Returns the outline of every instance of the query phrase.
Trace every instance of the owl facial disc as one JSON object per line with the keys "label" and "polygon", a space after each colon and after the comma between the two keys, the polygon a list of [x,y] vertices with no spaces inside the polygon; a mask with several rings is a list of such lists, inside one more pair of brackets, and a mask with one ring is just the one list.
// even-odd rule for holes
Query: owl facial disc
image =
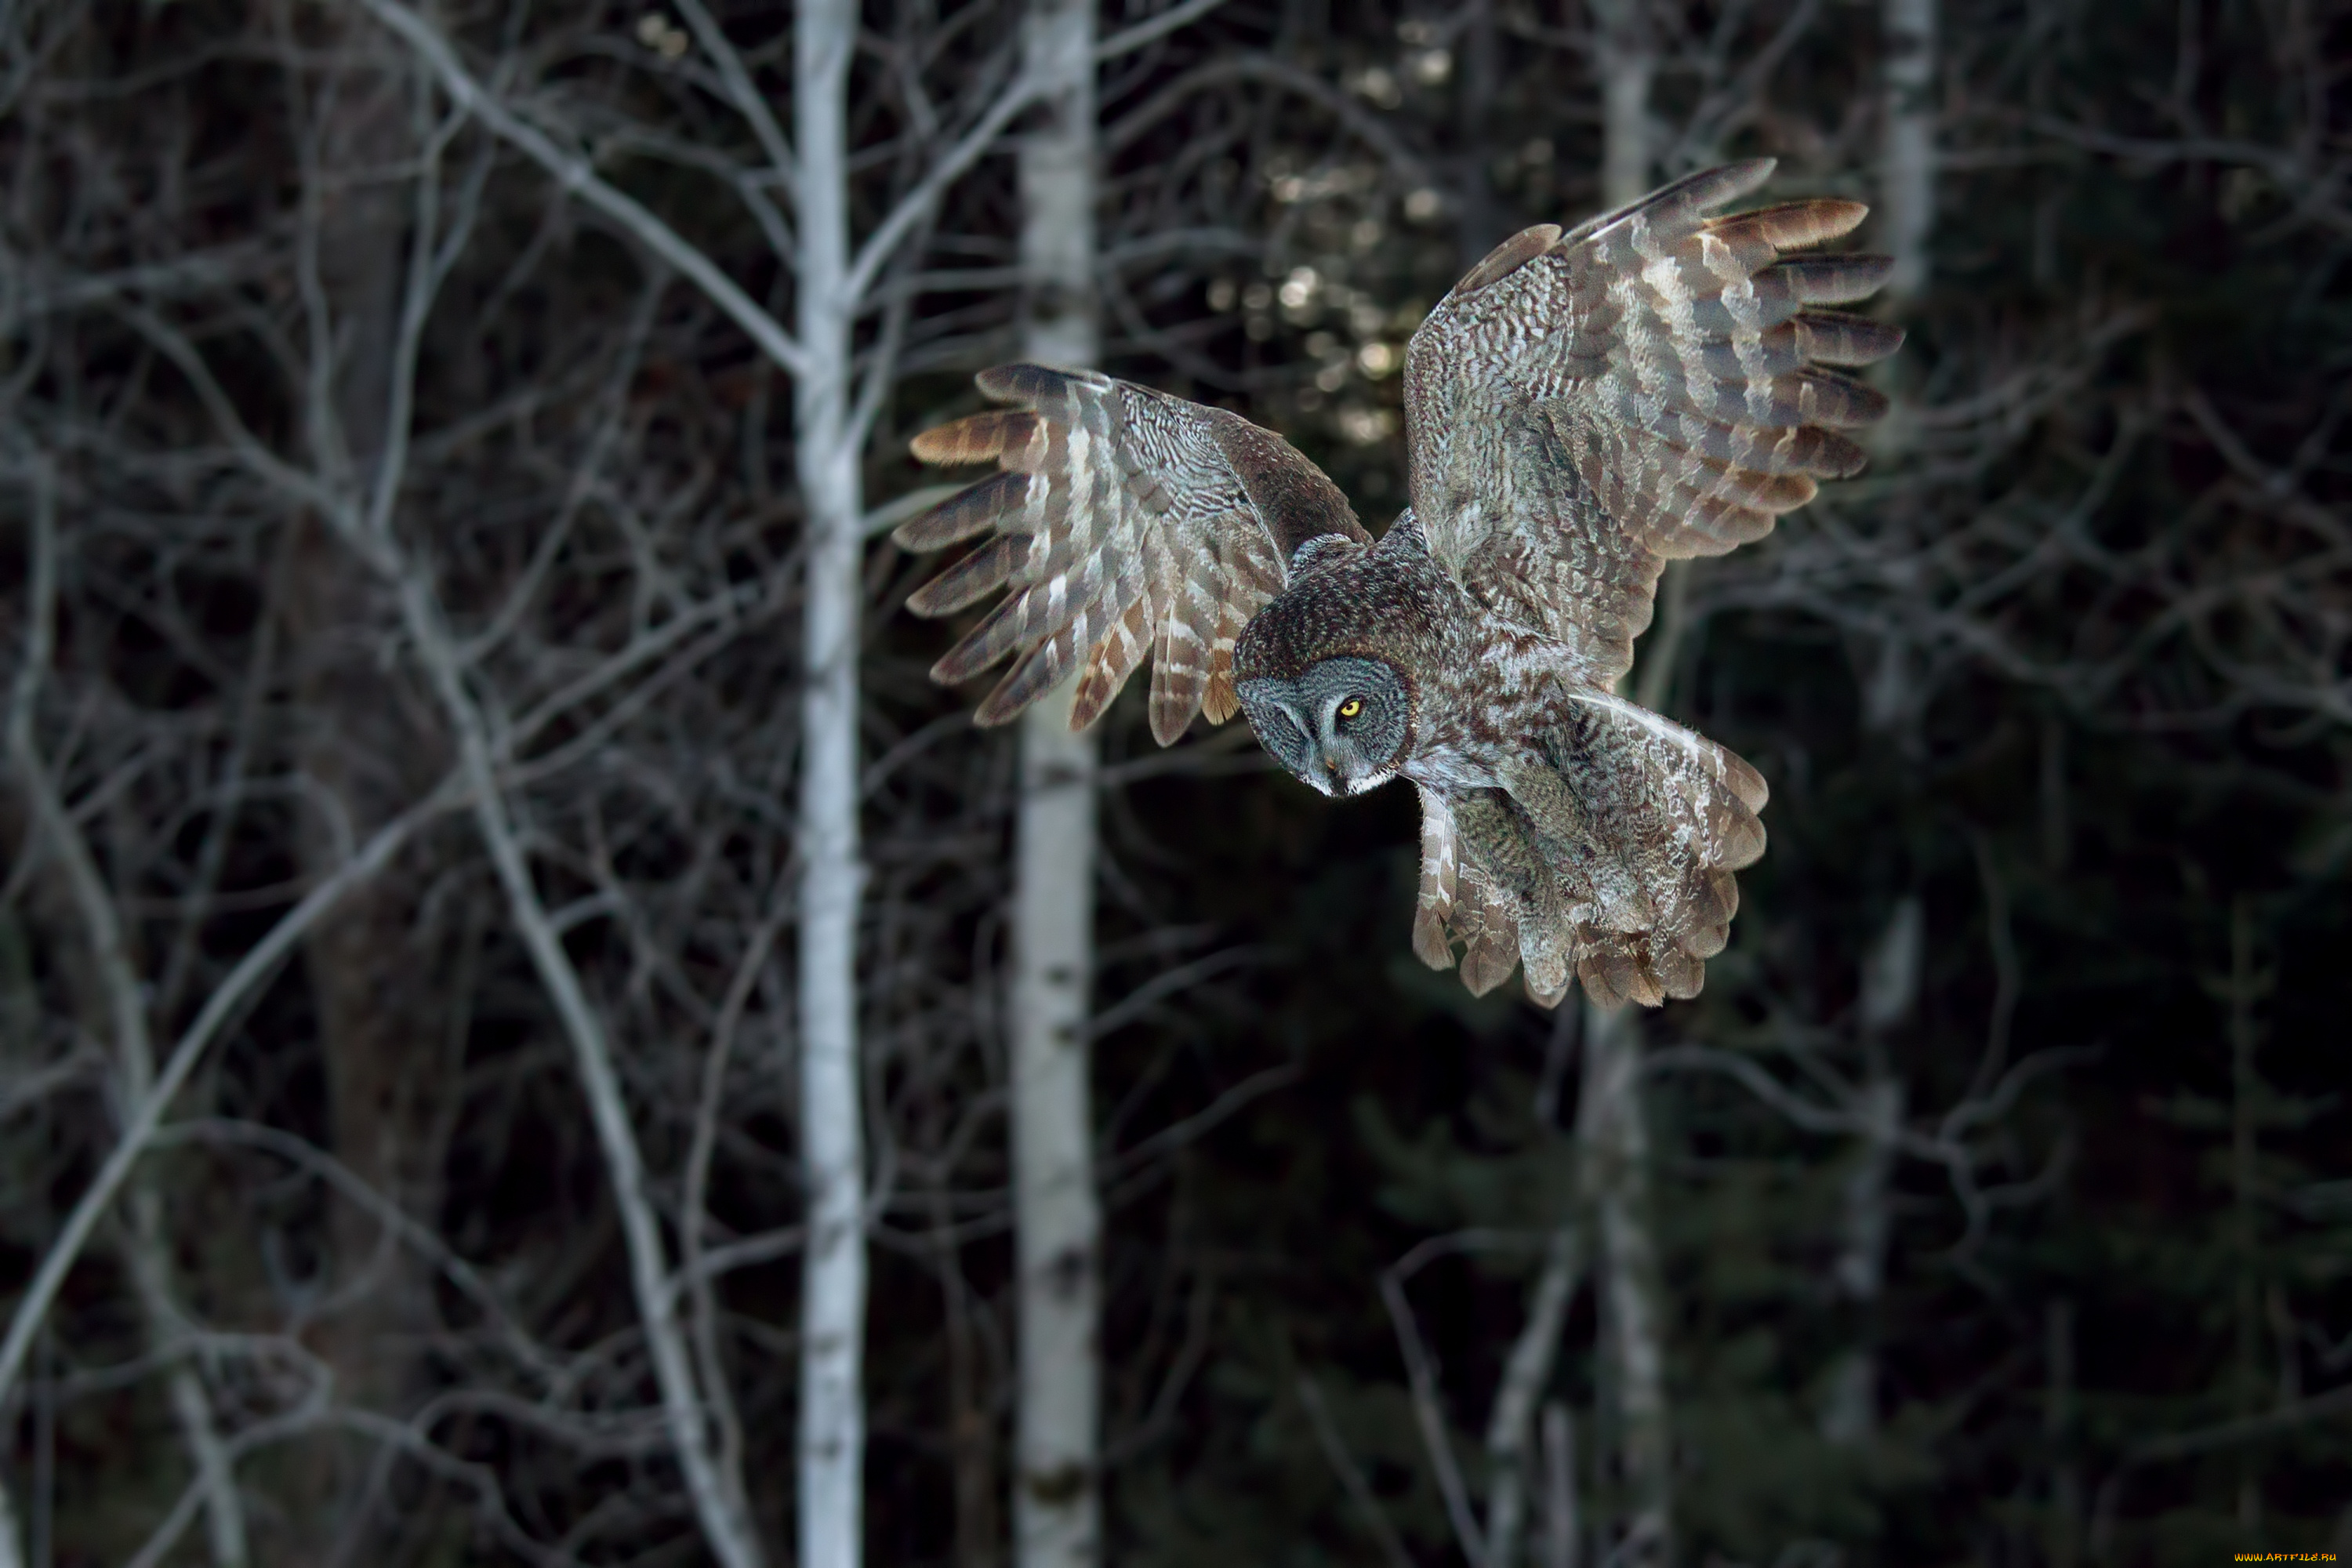
{"label": "owl facial disc", "polygon": [[1328,796],[1358,795],[1392,779],[1407,742],[1412,703],[1405,684],[1391,666],[1372,658],[1346,656],[1319,659],[1293,679],[1260,678],[1240,680],[1236,689],[1252,727],[1262,745],[1304,783]]}

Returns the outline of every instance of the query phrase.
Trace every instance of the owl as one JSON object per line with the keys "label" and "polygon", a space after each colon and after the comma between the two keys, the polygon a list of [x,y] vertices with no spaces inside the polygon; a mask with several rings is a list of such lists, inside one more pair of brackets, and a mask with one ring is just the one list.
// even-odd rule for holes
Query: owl
{"label": "owl", "polygon": [[975,716],[999,724],[1074,674],[1074,727],[1092,722],[1149,655],[1150,728],[1160,744],[1242,711],[1265,751],[1316,792],[1348,797],[1402,778],[1417,791],[1423,821],[1413,951],[1483,995],[1520,968],[1531,1000],[1551,1007],[1576,980],[1601,1005],[1694,996],[1738,907],[1735,874],[1764,853],[1765,781],[1736,754],[1616,694],[1667,560],[1728,552],[1864,461],[1849,432],[1885,412],[1882,395],[1831,368],[1879,361],[1901,343],[1896,328],[1829,309],[1874,292],[1891,263],[1854,254],[1782,258],[1854,228],[1866,207],[1825,198],[1710,216],[1767,181],[1767,159],[1700,172],[1567,232],[1543,224],[1505,241],[1459,281],[1413,333],[1403,363],[1410,506],[1375,542],[1330,479],[1284,439],[1238,416],[1088,373],[1014,363],[977,377],[995,408],[921,434],[914,452],[938,465],[996,461],[1001,470],[895,531],[909,551],[984,541],[908,600],[915,614],[945,616],[1010,590],[933,668],[950,684],[1013,659]]}

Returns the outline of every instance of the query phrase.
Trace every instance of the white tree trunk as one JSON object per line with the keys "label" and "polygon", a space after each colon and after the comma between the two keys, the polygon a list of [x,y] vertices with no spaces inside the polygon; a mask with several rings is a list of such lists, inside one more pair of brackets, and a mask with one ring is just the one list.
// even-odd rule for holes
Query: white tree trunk
{"label": "white tree trunk", "polygon": [[1836,1444],[1866,1444],[1875,1434],[1877,1370],[1874,1315],[1882,1292],[1891,1224],[1890,1180],[1906,1104],[1906,1088],[1887,1064],[1884,1037],[1909,1016],[1916,1004],[1923,960],[1925,913],[1915,895],[1898,900],[1864,964],[1860,991],[1859,1021],[1867,1064],[1867,1078],[1860,1098],[1864,1128],[1863,1151],[1847,1181],[1843,1197],[1843,1244],[1833,1269],[1837,1290],[1855,1310],[1857,1340],[1834,1368],[1821,1426],[1825,1436]]}
{"label": "white tree trunk", "polygon": [[[854,404],[853,328],[859,297],[948,186],[996,144],[1006,125],[1034,99],[1029,77],[1018,79],[891,209],[852,258],[846,98],[859,13],[852,0],[803,0],[794,16],[794,149],[784,151],[724,37],[701,5],[683,5],[730,89],[790,173],[798,226],[793,244],[799,333],[788,334],[708,257],[477,82],[426,19],[395,0],[357,0],[377,21],[415,47],[457,103],[691,280],[795,379],[795,454],[808,550],[803,634],[804,694],[798,852],[801,859],[798,1020],[803,1176],[806,1184],[797,1511],[799,1568],[855,1568],[862,1553],[862,1345],[866,1289],[861,1079],[857,1050],[856,925],[864,877],[858,837],[857,668],[863,530],[859,451],[871,412]],[[690,1431],[679,1442],[713,1545],[728,1562],[755,1563],[756,1542],[728,1526],[734,1489],[712,1473]],[[18,1321],[0,1351],[0,1375],[22,1363],[32,1328]],[[58,1272],[45,1264],[36,1289],[53,1296]],[[648,1297],[649,1338],[665,1325]]]}
{"label": "white tree trunk", "polygon": [[1017,831],[1012,1016],[1012,1121],[1019,1280],[1019,1352],[1014,1527],[1019,1568],[1089,1568],[1099,1560],[1098,1461],[1099,1381],[1097,1253],[1100,1220],[1092,1172],[1088,1043],[1085,1029],[1090,972],[1096,749],[1092,737],[1067,731],[1073,683],[1065,683],[1028,713],[1023,729],[1023,790]]}
{"label": "white tree trunk", "polygon": [[1937,0],[1884,0],[1885,121],[1881,177],[1882,247],[1895,263],[1885,289],[1889,300],[1899,302],[1923,290],[1929,276],[1928,244],[1935,214],[1936,190],[1935,101]]}
{"label": "white tree trunk", "polygon": [[1638,1008],[1603,1009],[1587,1005],[1583,1072],[1578,1122],[1581,1184],[1599,1234],[1601,1265],[1597,1280],[1608,1384],[1613,1392],[1617,1436],[1628,1506],[1618,1553],[1628,1566],[1666,1563],[1671,1557],[1671,1455],[1664,1369],[1664,1310],[1658,1260],[1648,1213],[1648,1135],[1641,1092],[1642,1032]]}
{"label": "white tree trunk", "polygon": [[858,1064],[856,935],[862,881],[857,809],[858,628],[861,596],[861,476],[851,405],[850,219],[847,202],[846,90],[857,16],[855,0],[802,0],[796,19],[794,98],[798,164],[798,337],[806,363],[795,384],[795,449],[808,551],[803,641],[805,687],[800,802],[799,1028],[802,1158],[806,1201],[798,1452],[798,1562],[802,1568],[854,1568],[862,1559],[863,1340],[866,1298],[861,1071]]}
{"label": "white tree trunk", "polygon": [[[1099,1211],[1093,1179],[1087,1016],[1093,959],[1097,738],[1068,729],[1075,682],[1067,681],[1025,713],[1021,726],[1022,790],[1016,834],[1011,1008],[1012,1133],[1018,1267],[1019,1375],[1013,1522],[1018,1568],[1090,1568],[1100,1560],[1098,1276]],[[1062,366],[1090,366],[1098,355],[1095,305],[1095,19],[1092,0],[1031,0],[1024,40],[1028,67],[1045,83],[1038,122],[1019,146],[1024,357]]]}
{"label": "white tree trunk", "polygon": [[1598,33],[1597,63],[1601,84],[1603,121],[1602,206],[1611,210],[1636,200],[1652,188],[1654,154],[1650,121],[1651,87],[1657,70],[1658,56],[1646,0],[1594,0],[1592,9]]}
{"label": "white tree trunk", "polygon": [[1906,1100],[1903,1085],[1889,1076],[1875,1075],[1864,1086],[1861,1100],[1865,1129],[1863,1152],[1847,1179],[1843,1198],[1843,1245],[1833,1270],[1838,1293],[1853,1306],[1858,1320],[1857,1341],[1834,1367],[1822,1422],[1822,1434],[1832,1442],[1850,1446],[1866,1445],[1875,1436],[1877,1376],[1874,1330],[1868,1321],[1882,1293],[1891,1216],[1889,1179]]}
{"label": "white tree trunk", "polygon": [[[1639,1008],[1604,1009],[1587,1004],[1583,1024],[1584,1068],[1578,1115],[1581,1187],[1598,1235],[1596,1289],[1601,1325],[1604,1384],[1613,1394],[1616,1436],[1629,1505],[1618,1558],[1630,1566],[1667,1562],[1671,1553],[1670,1444],[1664,1376],[1664,1314],[1658,1266],[1647,1206],[1648,1132],[1641,1091],[1642,1030]],[[1658,55],[1645,0],[1595,0],[1603,101],[1602,205],[1612,209],[1636,199],[1652,188],[1654,158],[1648,101]],[[1640,701],[1662,705],[1670,683],[1684,589],[1679,570],[1660,589],[1665,623],[1645,647],[1636,688]]]}
{"label": "white tree trunk", "polygon": [[1042,85],[1037,122],[1018,144],[1018,176],[1023,212],[1020,249],[1026,294],[1022,331],[1024,354],[1046,363],[1091,367],[1099,353],[1095,287],[1097,158],[1093,7],[1084,0],[1031,0],[1024,37],[1027,66]]}

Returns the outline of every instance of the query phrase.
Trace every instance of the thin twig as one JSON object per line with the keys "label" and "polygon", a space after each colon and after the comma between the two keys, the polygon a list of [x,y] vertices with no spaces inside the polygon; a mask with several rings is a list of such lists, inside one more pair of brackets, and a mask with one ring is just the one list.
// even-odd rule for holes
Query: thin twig
{"label": "thin twig", "polygon": [[465,800],[453,779],[371,836],[352,856],[287,912],[223,979],[179,1040],[148,1096],[126,1115],[115,1146],[57,1236],[12,1315],[7,1337],[0,1342],[0,1399],[5,1399],[19,1373],[44,1317],[94,1228],[142,1155],[150,1148],[163,1116],[217,1033],[293,948],[342,898],[374,877],[421,827]]}
{"label": "thin twig", "polygon": [[1168,10],[1121,30],[1096,45],[1095,58],[1098,63],[1114,59],[1140,48],[1206,16],[1226,4],[1228,0],[1184,0]]}
{"label": "thin twig", "polygon": [[479,710],[465,689],[455,643],[423,574],[410,566],[397,584],[404,625],[458,742],[458,769],[468,784],[476,824],[507,897],[509,913],[562,1022],[598,1135],[627,1246],[634,1291],[675,1447],[706,1539],[727,1568],[760,1568],[763,1556],[742,1505],[740,1482],[721,1473],[712,1448],[690,1356],[676,1312],[644,1164],[601,1020],[538,892],[498,775],[495,756]]}
{"label": "thin twig", "polygon": [[446,41],[421,15],[391,0],[357,0],[378,22],[406,42],[434,72],[457,104],[554,177],[563,187],[614,219],[679,272],[692,280],[779,365],[797,376],[809,367],[802,347],[776,320],[756,303],[700,249],[687,241],[647,208],[604,181],[587,160],[562,150],[543,133],[522,121],[471,77]]}
{"label": "thin twig", "polygon": [[1414,1568],[1413,1562],[1329,1416],[1321,1393],[1314,1379],[1303,1373],[1295,1379],[1294,1387],[1327,1460],[1347,1493],[1359,1519],[1391,1568]]}

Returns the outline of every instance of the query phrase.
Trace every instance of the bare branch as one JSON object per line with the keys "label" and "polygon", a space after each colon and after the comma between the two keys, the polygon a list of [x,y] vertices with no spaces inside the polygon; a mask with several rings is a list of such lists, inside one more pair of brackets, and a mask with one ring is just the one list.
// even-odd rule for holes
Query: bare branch
{"label": "bare branch", "polygon": [[1183,0],[1181,4],[1110,36],[1096,46],[1093,58],[1103,63],[1133,52],[1221,8],[1228,0]]}
{"label": "bare branch", "polygon": [[125,1115],[116,1145],[54,1239],[12,1315],[6,1338],[0,1342],[0,1397],[5,1397],[22,1369],[40,1324],[96,1226],[141,1157],[151,1147],[163,1116],[217,1033],[294,947],[341,900],[377,874],[423,826],[464,801],[453,781],[370,837],[351,858],[314,888],[257,942],[218,984],[175,1046],[147,1097]]}
{"label": "bare branch", "polygon": [[615,220],[661,258],[697,285],[780,366],[795,375],[804,373],[809,363],[799,343],[709,258],[642,205],[601,179],[586,159],[564,152],[544,134],[518,118],[467,73],[445,38],[420,15],[394,0],[355,0],[381,24],[405,41],[432,69],[454,101],[502,140],[516,147],[557,180],[560,184]]}
{"label": "bare branch", "polygon": [[464,687],[460,658],[429,586],[411,566],[397,584],[404,626],[430,677],[459,745],[459,770],[467,784],[476,823],[508,899],[509,910],[566,1032],[609,1173],[628,1247],[635,1300],[665,1405],[672,1441],[709,1544],[728,1568],[759,1568],[763,1557],[742,1505],[740,1485],[720,1474],[671,1290],[641,1155],[603,1026],[537,890],[497,773],[496,760],[479,710]]}

